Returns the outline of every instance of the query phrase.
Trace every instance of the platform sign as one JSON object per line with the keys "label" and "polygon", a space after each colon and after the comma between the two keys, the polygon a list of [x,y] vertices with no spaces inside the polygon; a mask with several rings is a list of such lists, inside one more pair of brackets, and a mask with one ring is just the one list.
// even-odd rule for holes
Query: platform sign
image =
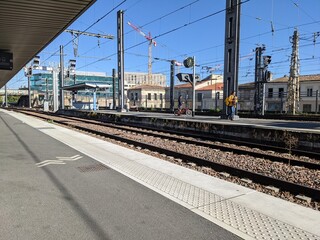
{"label": "platform sign", "polygon": [[13,54],[11,53],[4,52],[0,52],[0,69],[3,70],[12,70],[13,68]]}
{"label": "platform sign", "polygon": [[[179,81],[186,82],[190,82],[192,85],[193,81],[193,74],[182,73],[178,73],[176,76],[178,77]],[[200,75],[196,74],[195,76],[195,80],[198,81],[200,79]]]}

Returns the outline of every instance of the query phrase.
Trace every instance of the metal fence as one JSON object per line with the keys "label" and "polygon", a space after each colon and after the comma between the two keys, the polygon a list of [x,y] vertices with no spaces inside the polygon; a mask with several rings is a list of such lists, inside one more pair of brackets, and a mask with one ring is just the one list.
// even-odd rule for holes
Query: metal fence
{"label": "metal fence", "polygon": [[[152,109],[169,109],[170,107],[170,100],[169,96],[163,97],[163,95],[146,94],[138,97],[133,97],[127,100],[127,103],[132,107]],[[220,111],[221,108],[222,110],[223,105],[223,101],[221,98],[207,97],[201,94],[196,96],[196,110],[207,110]],[[192,96],[183,96],[183,107],[193,108],[192,107]],[[174,100],[174,106],[176,109],[178,105],[178,101],[177,96]]]}
{"label": "metal fence", "polygon": [[[263,96],[263,100],[265,105],[265,111],[276,112],[287,112],[288,102],[287,103],[288,92],[280,91],[266,91]],[[307,91],[300,91],[299,97],[297,103],[297,112],[304,113],[316,113],[316,114],[320,112],[319,99],[320,95],[318,90],[314,91],[309,90]],[[248,111],[254,111],[255,107],[255,96],[254,92],[248,93],[240,92],[238,96],[239,102],[239,110]]]}

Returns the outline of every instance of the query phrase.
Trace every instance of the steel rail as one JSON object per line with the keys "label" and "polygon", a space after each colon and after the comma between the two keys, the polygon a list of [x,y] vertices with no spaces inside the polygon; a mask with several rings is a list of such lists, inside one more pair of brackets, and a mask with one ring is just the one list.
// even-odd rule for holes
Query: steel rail
{"label": "steel rail", "polygon": [[185,162],[191,162],[195,163],[200,166],[206,167],[210,167],[216,171],[222,172],[226,172],[234,176],[251,179],[253,182],[261,184],[267,186],[273,186],[296,195],[302,195],[310,197],[314,200],[320,200],[320,190],[294,183],[283,180],[278,179],[257,173],[252,172],[238,168],[233,167],[199,158],[185,154],[176,152],[145,143],[133,140],[113,134],[103,133],[99,131],[84,127],[78,126],[65,122],[61,121],[61,124],[66,125],[73,128],[84,131],[94,134],[112,139],[143,148],[156,152],[177,158],[181,159]]}
{"label": "steel rail", "polygon": [[[155,137],[161,137],[180,142],[185,142],[189,144],[193,144],[198,146],[202,146],[215,149],[218,149],[222,151],[227,151],[232,152],[236,154],[243,155],[248,155],[253,157],[260,158],[268,160],[275,162],[280,162],[291,165],[304,167],[310,169],[320,170],[320,164],[288,158],[282,156],[278,156],[261,153],[248,150],[233,148],[235,147],[222,146],[213,142],[208,143],[199,140],[183,139],[178,137],[170,136],[165,136],[160,134],[148,132],[142,130],[136,129],[128,129],[128,128],[110,123],[103,122],[90,119],[86,119],[78,117],[62,115],[51,114],[47,114],[47,115],[56,117],[61,116],[61,117],[73,120],[77,120],[81,119],[81,122],[103,126],[137,133],[144,134]],[[147,130],[160,132],[178,135],[185,137],[182,133],[177,134],[176,132],[173,133],[161,130],[147,128]],[[187,137],[202,139],[204,138],[199,135],[193,136],[189,136]],[[128,126],[130,127],[141,128],[141,126]],[[209,141],[209,139],[203,139],[205,140]],[[41,114],[43,113],[37,112]],[[28,112],[29,111],[23,111]]]}
{"label": "steel rail", "polygon": [[[97,122],[94,120],[85,120],[83,121],[92,124],[94,123],[91,121],[95,121],[94,124],[98,124],[102,126],[109,127],[142,134],[146,134],[155,137],[161,137],[180,142],[185,142],[189,144],[194,144],[200,146],[208,147],[209,148],[218,149],[222,151],[230,151],[236,154],[243,155],[241,154],[248,155],[253,156],[253,157],[266,159],[275,162],[280,162],[296,166],[307,167],[305,168],[311,169],[320,170],[320,164],[293,159],[288,158],[281,156],[270,155],[258,152],[247,150],[239,149],[231,147],[218,145],[212,142],[208,143],[203,141],[187,139],[182,139],[177,137],[158,134],[159,133],[152,133],[137,129],[129,129],[118,125],[110,124],[102,122]],[[166,131],[158,130],[153,129],[152,131],[167,133]],[[66,117],[72,119],[77,119],[77,117]],[[197,138],[201,138],[199,135]],[[171,134],[173,133],[168,133]],[[194,138],[196,137],[191,137]]]}
{"label": "steel rail", "polygon": [[[214,162],[192,156],[185,154],[176,152],[148,144],[133,140],[127,138],[112,134],[104,133],[99,131],[84,127],[72,124],[68,122],[54,120],[54,122],[76,129],[115,140],[143,148],[169,156],[180,159],[185,162],[191,162],[195,163],[199,166],[207,167],[211,168],[216,171],[222,172],[226,172],[234,176],[241,178],[246,178],[251,179],[254,183],[258,183],[267,186],[273,186],[279,188],[280,190],[289,192],[295,195],[303,195],[311,198],[314,200],[320,200],[320,190],[299,184],[278,179],[268,176],[257,173],[251,172],[243,169],[237,168]],[[40,115],[40,118],[48,120],[49,119]]]}

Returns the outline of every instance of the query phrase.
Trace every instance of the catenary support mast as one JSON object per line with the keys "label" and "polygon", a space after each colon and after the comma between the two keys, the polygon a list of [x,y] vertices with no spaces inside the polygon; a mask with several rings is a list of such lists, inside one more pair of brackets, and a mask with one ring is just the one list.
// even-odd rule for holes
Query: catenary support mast
{"label": "catenary support mast", "polygon": [[292,39],[292,53],[291,57],[290,74],[288,82],[287,99],[287,113],[290,114],[295,115],[298,110],[299,112],[299,104],[300,92],[299,85],[300,87],[299,78],[299,55],[298,51],[299,41],[299,34],[297,30],[295,30]]}
{"label": "catenary support mast", "polygon": [[[241,0],[226,0],[226,18],[225,22],[226,27],[225,30],[225,41],[224,64],[224,78],[223,99],[230,95],[232,91],[236,91],[238,87],[238,74],[239,52],[240,26],[240,10]],[[227,114],[227,108],[225,103],[223,103],[223,113],[221,117],[225,118]]]}

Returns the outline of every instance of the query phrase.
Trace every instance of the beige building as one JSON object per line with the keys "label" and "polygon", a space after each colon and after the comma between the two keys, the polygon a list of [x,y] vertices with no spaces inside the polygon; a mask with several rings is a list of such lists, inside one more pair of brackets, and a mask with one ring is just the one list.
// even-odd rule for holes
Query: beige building
{"label": "beige building", "polygon": [[129,107],[130,108],[137,108],[135,107],[142,108],[165,108],[165,87],[161,86],[149,85],[139,85],[141,86],[136,86],[129,89],[128,88],[127,95]]}
{"label": "beige building", "polygon": [[[142,85],[129,88],[127,92],[128,103],[131,109],[136,107],[141,108],[170,108],[170,88],[166,87],[151,85]],[[223,80],[221,75],[211,75],[201,81],[197,82],[195,92],[196,90],[196,109],[221,109],[223,103],[222,99],[223,93]],[[184,99],[185,106],[192,107],[192,93],[193,95],[192,85],[189,83],[185,83],[174,86],[174,105],[176,109],[177,105],[177,100],[179,95],[182,95],[183,101]]]}
{"label": "beige building", "polygon": [[[196,103],[195,105],[196,109],[209,109],[214,110],[221,109],[222,107],[223,85],[223,83],[215,83],[211,85],[211,81],[204,80],[200,83],[196,84],[195,92],[196,96]],[[177,106],[177,99],[181,94],[183,99],[185,104],[190,108],[192,107],[193,91],[191,84],[187,83],[186,84],[182,84],[175,86],[174,92],[175,100],[175,106]],[[171,90],[167,88],[166,97],[169,92]]]}
{"label": "beige building", "polygon": [[[320,73],[315,75],[300,75],[299,79],[300,85],[300,92],[299,105],[297,111],[305,113],[314,112],[319,112],[320,108],[319,104],[320,78]],[[287,108],[287,98],[288,76],[285,76],[265,83],[265,111],[286,112]],[[239,100],[238,104],[240,110],[254,110],[254,100],[255,86],[254,82],[250,83],[244,84],[239,85],[238,94]]]}
{"label": "beige building", "polygon": [[148,73],[134,72],[125,72],[124,75],[124,80],[126,87],[126,89],[128,89],[135,86],[142,85],[153,85],[166,87],[166,75],[160,74],[151,74],[151,79],[148,78]]}
{"label": "beige building", "polygon": [[[211,75],[196,83],[195,91],[196,97],[196,109],[205,109],[216,110],[222,108],[222,101],[221,101],[223,94],[223,79],[222,75],[211,74]],[[175,106],[177,106],[177,99],[181,94],[182,97],[188,105],[189,109],[192,107],[192,103],[193,93],[192,86],[189,82],[184,84],[180,84],[175,86],[174,90],[175,102]],[[167,89],[168,93],[166,95],[168,94],[170,89]]]}

